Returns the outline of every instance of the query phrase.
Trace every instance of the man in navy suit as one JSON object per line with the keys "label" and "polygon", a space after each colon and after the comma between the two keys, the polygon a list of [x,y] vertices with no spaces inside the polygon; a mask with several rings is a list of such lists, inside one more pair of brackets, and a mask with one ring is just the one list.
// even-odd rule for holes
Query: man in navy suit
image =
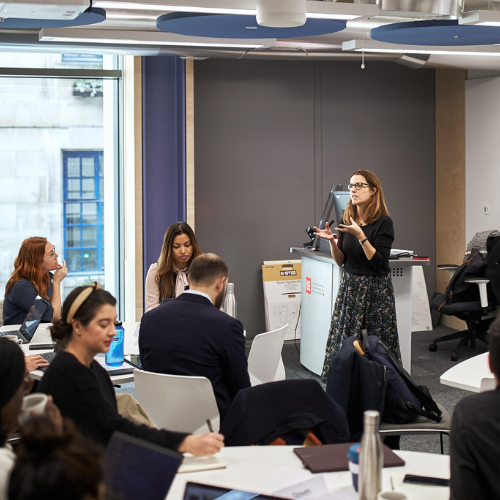
{"label": "man in navy suit", "polygon": [[204,376],[211,381],[222,421],[232,401],[240,389],[250,387],[242,323],[219,310],[224,300],[228,277],[228,268],[224,261],[214,254],[202,254],[192,261],[189,271],[189,289],[175,299],[164,304],[146,313],[142,318],[139,336],[140,357],[144,370],[159,373],[193,376]]}

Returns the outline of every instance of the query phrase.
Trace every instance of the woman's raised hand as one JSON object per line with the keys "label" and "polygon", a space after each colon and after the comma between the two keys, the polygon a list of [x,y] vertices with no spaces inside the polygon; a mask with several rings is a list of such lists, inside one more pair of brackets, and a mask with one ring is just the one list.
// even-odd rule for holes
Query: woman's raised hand
{"label": "woman's raised hand", "polygon": [[360,226],[356,223],[352,217],[350,218],[351,224],[352,225],[348,225],[340,224],[338,229],[337,227],[336,229],[343,232],[347,232],[359,238],[363,235],[364,235],[363,231]]}
{"label": "woman's raised hand", "polygon": [[331,241],[333,241],[334,237],[334,236],[329,226],[329,225],[328,221],[325,226],[325,229],[321,230],[318,227],[314,226],[315,233],[313,233],[321,238]]}
{"label": "woman's raised hand", "polygon": [[68,272],[68,270],[66,266],[64,259],[62,263],[62,264],[58,265],[58,267],[55,271],[53,276],[53,280],[56,282],[60,283],[66,276]]}

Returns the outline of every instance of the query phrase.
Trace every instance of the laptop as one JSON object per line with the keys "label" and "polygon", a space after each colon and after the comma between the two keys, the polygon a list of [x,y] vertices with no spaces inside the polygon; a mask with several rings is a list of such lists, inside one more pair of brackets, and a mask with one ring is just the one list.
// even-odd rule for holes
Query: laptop
{"label": "laptop", "polygon": [[106,500],[165,500],[178,469],[183,459],[183,455],[177,452],[126,434],[117,431],[113,435],[106,449],[103,466],[106,491],[105,496]]}
{"label": "laptop", "polygon": [[27,344],[31,342],[38,327],[44,315],[51,305],[48,301],[39,296],[37,296],[34,303],[31,307],[24,321],[18,330],[0,332],[0,337],[7,335],[16,335],[20,340],[21,338],[23,344]]}
{"label": "laptop", "polygon": [[187,482],[184,494],[183,500],[214,500],[220,498],[224,500],[251,500],[249,499],[275,500],[282,497],[263,494],[241,490],[236,490],[205,484],[193,482]]}

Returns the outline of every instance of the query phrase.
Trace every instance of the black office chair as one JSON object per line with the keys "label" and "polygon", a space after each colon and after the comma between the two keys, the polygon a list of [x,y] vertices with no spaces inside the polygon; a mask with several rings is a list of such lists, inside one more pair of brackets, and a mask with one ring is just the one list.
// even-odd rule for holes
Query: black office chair
{"label": "black office chair", "polygon": [[[429,346],[429,350],[434,353],[437,349],[437,344],[444,341],[460,339],[451,356],[451,361],[457,361],[460,349],[468,345],[475,349],[476,340],[487,341],[487,332],[490,324],[496,316],[500,297],[496,297],[492,290],[497,290],[496,286],[490,287],[487,270],[490,266],[488,259],[491,253],[491,249],[500,241],[497,231],[488,231],[477,233],[468,245],[464,262],[466,262],[476,250],[482,255],[485,265],[480,275],[467,277],[464,282],[471,284],[469,297],[460,296],[459,301],[448,303],[444,294],[436,294],[431,303],[430,308],[450,316],[454,316],[466,322],[467,329],[437,338]],[[450,283],[460,266],[456,265],[438,265],[437,269],[448,270],[450,274]]]}

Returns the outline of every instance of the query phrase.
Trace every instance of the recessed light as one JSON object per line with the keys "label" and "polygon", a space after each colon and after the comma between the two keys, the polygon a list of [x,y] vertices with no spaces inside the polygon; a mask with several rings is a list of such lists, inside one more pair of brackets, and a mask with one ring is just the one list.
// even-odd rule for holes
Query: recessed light
{"label": "recessed light", "polygon": [[246,29],[252,29],[254,30],[259,28],[255,26],[254,26],[247,26]]}

